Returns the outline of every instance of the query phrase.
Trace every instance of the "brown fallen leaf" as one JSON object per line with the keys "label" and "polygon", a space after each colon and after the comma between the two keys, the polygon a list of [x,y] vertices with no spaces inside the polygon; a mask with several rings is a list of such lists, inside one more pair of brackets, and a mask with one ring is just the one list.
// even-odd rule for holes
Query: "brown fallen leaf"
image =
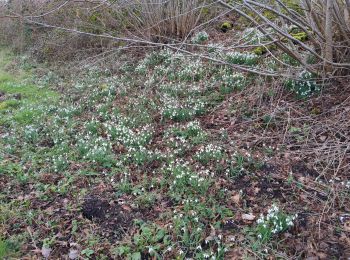
{"label": "brown fallen leaf", "polygon": [[70,249],[68,257],[70,258],[68,259],[77,259],[79,256],[79,251],[75,249]]}
{"label": "brown fallen leaf", "polygon": [[128,212],[131,212],[133,210],[127,205],[123,204],[122,206],[121,204],[122,209]]}
{"label": "brown fallen leaf", "polygon": [[242,214],[242,216],[241,216],[243,220],[250,221],[251,221],[255,220],[256,216],[252,214]]}
{"label": "brown fallen leaf", "polygon": [[231,199],[235,202],[233,203],[239,204],[240,202],[241,197],[239,193],[234,194],[236,195],[231,196]]}
{"label": "brown fallen leaf", "polygon": [[46,260],[50,255],[52,250],[52,249],[48,247],[44,246],[43,246],[41,250],[41,253]]}

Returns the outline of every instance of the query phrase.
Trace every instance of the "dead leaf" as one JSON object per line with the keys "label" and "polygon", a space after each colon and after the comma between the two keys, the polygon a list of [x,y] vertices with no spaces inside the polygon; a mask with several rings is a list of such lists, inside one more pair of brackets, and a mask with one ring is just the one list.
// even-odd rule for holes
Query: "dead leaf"
{"label": "dead leaf", "polygon": [[128,212],[131,212],[132,210],[129,206],[124,204],[125,205],[121,205],[122,209]]}
{"label": "dead leaf", "polygon": [[347,220],[343,225],[344,231],[349,232],[350,232],[350,220]]}
{"label": "dead leaf", "polygon": [[230,198],[237,204],[241,203],[240,202],[241,197],[239,193],[237,193]]}
{"label": "dead leaf", "polygon": [[320,137],[321,142],[325,142],[327,138],[328,137],[323,135],[321,136]]}
{"label": "dead leaf", "polygon": [[251,214],[242,214],[242,219],[248,221],[252,221],[257,217],[255,215]]}
{"label": "dead leaf", "polygon": [[47,259],[50,255],[52,250],[51,248],[44,246],[43,246],[41,250],[41,253],[43,256],[44,257]]}
{"label": "dead leaf", "polygon": [[77,259],[79,255],[79,251],[75,249],[70,249],[68,257],[70,258],[68,259]]}

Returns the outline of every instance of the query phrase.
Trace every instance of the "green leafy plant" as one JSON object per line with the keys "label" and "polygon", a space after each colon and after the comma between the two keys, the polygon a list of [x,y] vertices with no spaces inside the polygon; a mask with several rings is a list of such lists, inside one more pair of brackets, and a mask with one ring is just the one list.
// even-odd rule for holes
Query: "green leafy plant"
{"label": "green leafy plant", "polygon": [[176,198],[183,196],[181,195],[196,194],[204,194],[208,189],[210,185],[210,180],[208,177],[210,176],[209,172],[203,172],[203,174],[199,174],[191,170],[187,163],[178,161],[176,162],[170,162],[169,166],[164,171],[169,174],[172,178],[172,182],[170,184],[170,195]]}
{"label": "green leafy plant", "polygon": [[214,144],[210,144],[208,145],[200,148],[195,155],[195,158],[200,162],[203,164],[207,164],[210,162],[218,162],[225,157],[221,147],[213,145]]}
{"label": "green leafy plant", "polygon": [[289,215],[280,210],[277,205],[273,204],[271,208],[268,210],[268,214],[266,216],[262,215],[260,217],[257,221],[257,225],[254,229],[254,232],[259,240],[263,243],[267,242],[271,239],[273,235],[284,232],[289,228],[293,226],[296,219],[298,215]]}
{"label": "green leafy plant", "polygon": [[285,82],[285,86],[291,91],[296,94],[297,97],[303,99],[307,98],[314,94],[320,92],[321,88],[318,83],[317,85],[316,79],[316,75],[307,71],[302,71],[299,75],[298,79],[290,79]]}
{"label": "green leafy plant", "polygon": [[221,78],[222,82],[221,84],[220,91],[221,93],[226,94],[230,93],[235,90],[242,90],[246,84],[246,79],[242,73],[235,73],[231,72],[227,71],[229,72],[224,73]]}
{"label": "green leafy plant", "polygon": [[208,40],[209,39],[209,35],[204,31],[200,31],[202,32],[199,32],[192,37],[192,40],[191,38],[192,43],[199,44],[204,42]]}
{"label": "green leafy plant", "polygon": [[240,65],[244,65],[251,66],[256,65],[258,60],[259,56],[253,53],[245,52],[230,52],[226,54],[226,59],[228,63],[230,63]]}
{"label": "green leafy plant", "polygon": [[156,259],[160,259],[163,251],[169,246],[171,242],[170,237],[165,229],[158,226],[154,224],[147,223],[140,220],[136,220],[137,232],[133,235],[132,240],[132,244],[126,245],[120,245],[114,250],[117,255],[122,257],[126,257],[129,259],[141,260],[141,255],[148,255],[152,257],[156,257]]}
{"label": "green leafy plant", "polygon": [[8,246],[6,242],[7,241],[4,241],[0,236],[0,258],[3,259],[5,258],[8,252]]}

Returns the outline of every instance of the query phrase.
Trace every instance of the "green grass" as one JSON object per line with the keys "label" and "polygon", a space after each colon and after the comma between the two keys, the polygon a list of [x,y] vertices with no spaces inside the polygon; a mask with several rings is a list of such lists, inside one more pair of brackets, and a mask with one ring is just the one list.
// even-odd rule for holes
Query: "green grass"
{"label": "green grass", "polygon": [[8,125],[14,122],[24,125],[32,122],[37,118],[44,113],[39,105],[57,102],[59,95],[55,92],[46,88],[40,88],[30,83],[26,83],[25,80],[31,76],[31,72],[29,71],[20,70],[13,74],[8,73],[5,68],[14,58],[8,50],[0,50],[0,92],[5,93],[6,99],[0,102],[0,125]]}
{"label": "green grass", "polygon": [[7,246],[5,242],[5,240],[4,242],[1,238],[0,240],[0,259],[2,259],[6,256],[7,252]]}

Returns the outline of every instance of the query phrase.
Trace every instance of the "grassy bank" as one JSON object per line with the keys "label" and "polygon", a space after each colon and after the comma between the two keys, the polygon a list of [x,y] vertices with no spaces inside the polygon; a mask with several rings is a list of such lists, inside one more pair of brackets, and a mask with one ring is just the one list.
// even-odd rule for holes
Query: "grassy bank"
{"label": "grassy bank", "polygon": [[[319,122],[327,123],[331,114],[310,113],[320,96],[310,96],[308,101],[297,99],[288,89],[273,87],[261,78],[235,71],[231,67],[217,65],[167,50],[160,50],[135,61],[131,56],[117,56],[120,64],[116,72],[97,66],[90,66],[78,74],[56,78],[64,88],[61,96],[45,87],[36,87],[29,71],[21,71],[19,62],[12,71],[4,71],[13,57],[6,55],[7,63],[3,62],[1,90],[5,98],[2,102],[1,132],[0,195],[1,204],[0,225],[1,233],[0,252],[7,255],[36,257],[100,259],[192,259],[275,258],[305,258],[315,253],[304,247],[305,243],[326,243],[328,247],[315,249],[317,253],[335,257],[345,254],[345,242],[342,237],[347,222],[339,222],[339,217],[344,216],[349,192],[345,175],[339,174],[337,180],[326,174],[321,178],[309,164],[317,159],[309,151],[308,160],[300,158],[311,134],[318,131]],[[258,65],[265,62],[250,54],[229,53],[230,61]],[[337,215],[321,213],[335,193],[339,202],[331,204]],[[327,228],[335,231],[330,238]],[[333,250],[335,242],[339,250]],[[300,119],[300,114],[309,115]]]}

